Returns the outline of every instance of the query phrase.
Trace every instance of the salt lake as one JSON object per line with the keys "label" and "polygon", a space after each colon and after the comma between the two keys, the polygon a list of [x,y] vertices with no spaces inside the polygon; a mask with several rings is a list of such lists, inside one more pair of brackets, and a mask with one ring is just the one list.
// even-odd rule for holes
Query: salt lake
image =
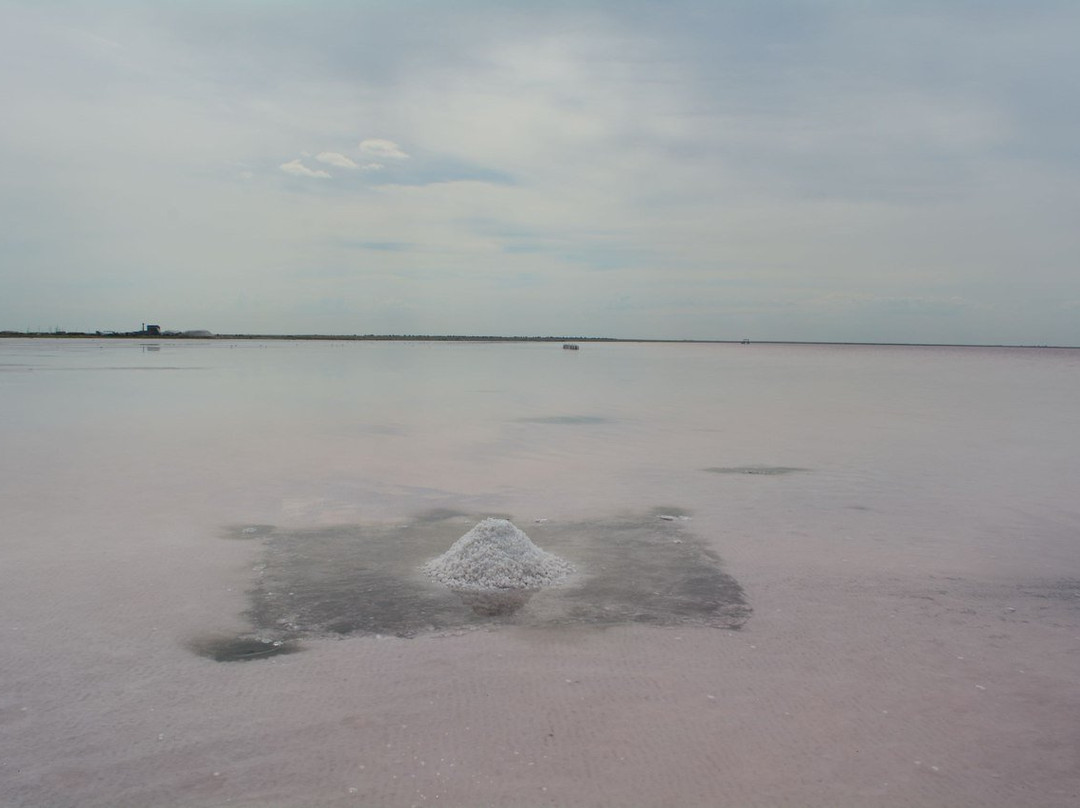
{"label": "salt lake", "polygon": [[[0,801],[12,805],[405,805],[436,801],[451,805],[1072,805],[1078,797],[1080,642],[1080,349],[583,342],[577,352],[553,343],[200,340],[0,339],[0,611],[3,615]],[[480,617],[436,593],[418,568],[486,516],[506,518],[582,570],[576,587],[541,594],[511,617]],[[278,636],[296,653],[224,663],[214,657],[221,642]]]}

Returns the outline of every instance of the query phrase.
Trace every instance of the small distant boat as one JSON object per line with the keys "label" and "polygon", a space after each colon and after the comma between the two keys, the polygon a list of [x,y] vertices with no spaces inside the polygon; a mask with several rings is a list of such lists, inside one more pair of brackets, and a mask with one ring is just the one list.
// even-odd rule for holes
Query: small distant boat
{"label": "small distant boat", "polygon": [[750,340],[748,338],[744,338],[741,340],[741,344],[750,344]]}
{"label": "small distant boat", "polygon": [[564,343],[562,347],[565,350],[575,350],[573,351],[579,350],[579,346],[577,344],[569,343]]}

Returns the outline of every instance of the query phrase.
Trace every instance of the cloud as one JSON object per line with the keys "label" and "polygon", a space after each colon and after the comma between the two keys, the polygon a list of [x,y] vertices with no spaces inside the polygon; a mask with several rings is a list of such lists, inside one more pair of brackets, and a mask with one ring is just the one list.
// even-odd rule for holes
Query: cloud
{"label": "cloud", "polygon": [[283,163],[279,167],[281,171],[296,176],[324,179],[328,179],[332,177],[328,172],[309,168],[301,163],[300,159],[296,159],[287,163]]}
{"label": "cloud", "polygon": [[323,163],[346,169],[360,169],[359,165],[347,156],[336,152],[321,152],[315,156],[315,159]]}
{"label": "cloud", "polygon": [[365,139],[359,144],[359,148],[362,153],[369,156],[382,159],[406,159],[410,156],[402,150],[399,145],[392,141],[383,139]]}
{"label": "cloud", "polygon": [[[1,91],[9,114],[0,130],[1,214],[8,223],[0,247],[0,325],[80,311],[94,329],[166,297],[173,307],[159,317],[217,330],[332,328],[285,317],[296,272],[340,270],[340,295],[363,302],[374,330],[515,329],[686,337],[732,336],[875,340],[892,339],[1080,344],[1080,277],[1070,259],[1080,247],[1070,214],[1080,201],[1076,37],[1080,5],[1036,0],[1015,11],[1007,4],[862,4],[718,3],[678,0],[662,6],[605,0],[576,4],[447,4],[420,0],[431,25],[420,27],[401,3],[328,3],[316,15],[297,4],[137,4],[139,13],[115,14],[92,4],[0,4]],[[206,312],[207,290],[249,290],[255,278],[264,290],[257,306]],[[544,277],[549,292],[513,300],[505,278]],[[417,305],[415,321],[368,308],[367,300],[400,298]],[[98,299],[56,296],[77,280],[73,267],[102,286]],[[612,288],[642,308],[608,315]],[[297,185],[304,188],[305,217],[296,217]],[[106,193],[116,204],[94,205]]]}

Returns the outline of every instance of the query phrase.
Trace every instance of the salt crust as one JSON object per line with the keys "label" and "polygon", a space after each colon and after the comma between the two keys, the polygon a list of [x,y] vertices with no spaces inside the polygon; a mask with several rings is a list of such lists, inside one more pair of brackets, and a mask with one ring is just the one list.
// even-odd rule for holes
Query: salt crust
{"label": "salt crust", "polygon": [[527,535],[508,520],[487,517],[453,544],[447,552],[425,564],[423,568],[428,575],[455,590],[477,591],[481,590],[536,589],[554,584],[574,571],[573,566],[567,561],[540,548],[531,541]]}

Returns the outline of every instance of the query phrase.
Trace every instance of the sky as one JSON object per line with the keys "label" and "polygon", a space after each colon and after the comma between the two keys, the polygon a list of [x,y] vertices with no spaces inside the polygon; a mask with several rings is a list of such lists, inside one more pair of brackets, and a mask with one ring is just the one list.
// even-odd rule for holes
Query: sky
{"label": "sky", "polygon": [[824,0],[420,1],[141,0],[0,2],[0,330],[133,330],[150,321],[167,329],[241,333],[544,335],[668,339],[718,339],[1080,345],[1080,3],[1043,0]]}

